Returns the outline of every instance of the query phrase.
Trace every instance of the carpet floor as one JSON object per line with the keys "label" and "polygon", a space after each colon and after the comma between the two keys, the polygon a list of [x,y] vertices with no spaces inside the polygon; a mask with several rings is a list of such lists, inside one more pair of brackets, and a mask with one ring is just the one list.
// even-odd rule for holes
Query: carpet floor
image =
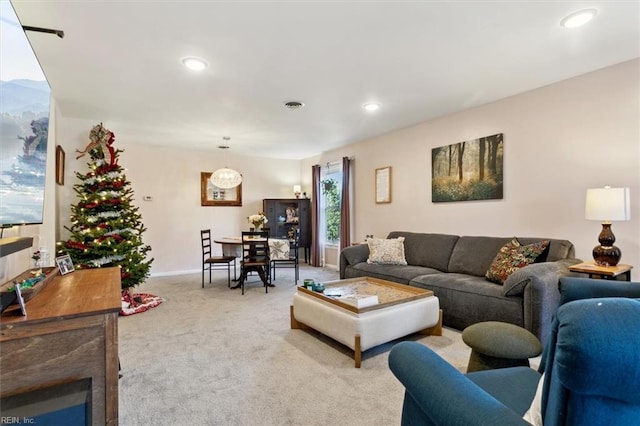
{"label": "carpet floor", "polygon": [[[395,341],[364,352],[361,369],[354,368],[353,351],[316,332],[290,329],[289,307],[296,289],[291,268],[277,271],[276,285],[267,295],[257,277],[251,277],[244,295],[227,287],[226,272],[214,271],[213,283],[201,288],[201,274],[152,278],[133,291],[155,294],[165,299],[162,304],[143,313],[119,318],[119,353],[123,376],[119,382],[119,421],[124,426],[147,425],[396,425],[400,423],[404,389],[389,370],[387,363],[388,354]],[[459,332],[445,327],[442,336],[411,335],[399,340],[418,341],[430,347],[461,371],[465,370],[470,351],[462,341]],[[313,278],[320,282],[339,279],[337,272],[322,268],[314,268],[302,264],[299,278]]]}

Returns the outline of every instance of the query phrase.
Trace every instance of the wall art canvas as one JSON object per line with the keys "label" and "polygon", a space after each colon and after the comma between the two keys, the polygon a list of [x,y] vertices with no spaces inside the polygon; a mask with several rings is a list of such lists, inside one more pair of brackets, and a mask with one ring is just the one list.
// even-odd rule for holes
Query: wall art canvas
{"label": "wall art canvas", "polygon": [[503,199],[503,133],[457,143],[432,149],[432,202],[445,202],[498,199]]}

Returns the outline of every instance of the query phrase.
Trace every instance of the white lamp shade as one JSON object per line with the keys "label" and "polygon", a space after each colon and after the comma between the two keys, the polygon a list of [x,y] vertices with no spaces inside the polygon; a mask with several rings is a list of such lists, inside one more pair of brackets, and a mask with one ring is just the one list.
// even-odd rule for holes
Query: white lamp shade
{"label": "white lamp shade", "polygon": [[293,188],[294,193],[300,193],[301,191],[301,185],[294,185]]}
{"label": "white lamp shade", "polygon": [[240,173],[232,169],[226,168],[222,168],[213,172],[210,178],[211,183],[217,187],[223,189],[228,189],[236,187],[241,184],[242,180]]}
{"label": "white lamp shade", "polygon": [[585,209],[585,217],[587,220],[610,221],[625,221],[630,220],[630,199],[629,188],[616,188],[607,187],[599,188],[587,189]]}

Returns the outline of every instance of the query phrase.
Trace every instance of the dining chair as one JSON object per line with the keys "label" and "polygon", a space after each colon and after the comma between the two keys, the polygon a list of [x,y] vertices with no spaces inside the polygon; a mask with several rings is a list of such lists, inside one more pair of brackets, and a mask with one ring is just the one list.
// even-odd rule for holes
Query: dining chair
{"label": "dining chair", "polygon": [[[282,240],[270,239],[270,279],[275,280],[276,278],[276,268],[294,268],[295,285],[297,285],[299,278],[299,229],[293,235],[292,239]],[[281,241],[284,243],[278,244],[276,243]]]}
{"label": "dining chair", "polygon": [[202,258],[202,288],[204,288],[205,271],[209,270],[209,283],[211,283],[211,275],[213,269],[221,269],[226,265],[228,276],[228,285],[230,288],[231,278],[231,264],[233,264],[234,270],[234,278],[236,274],[236,265],[234,256],[212,256],[211,239],[211,229],[201,230]]}
{"label": "dining chair", "polygon": [[245,285],[249,273],[256,272],[259,276],[265,288],[265,292],[268,293],[268,288],[274,285],[270,283],[269,276],[269,231],[242,231],[241,236],[242,240],[243,254],[241,262],[240,285],[242,294],[244,295]]}

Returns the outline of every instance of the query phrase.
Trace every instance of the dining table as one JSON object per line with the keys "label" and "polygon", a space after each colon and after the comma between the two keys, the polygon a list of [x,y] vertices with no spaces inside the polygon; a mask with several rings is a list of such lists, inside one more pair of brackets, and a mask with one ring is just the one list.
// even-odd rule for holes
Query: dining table
{"label": "dining table", "polygon": [[[214,239],[214,242],[220,244],[222,248],[222,254],[225,256],[232,256],[236,258],[242,258],[243,254],[243,242],[241,237],[237,237],[223,237]],[[269,238],[269,245],[271,250],[278,250],[285,242],[287,246],[289,246],[289,240],[285,239]],[[240,280],[234,275],[233,281],[236,282]],[[238,286],[232,286],[231,289],[238,288]],[[257,241],[264,240],[258,237]]]}
{"label": "dining table", "polygon": [[[222,254],[225,256],[233,256],[237,258],[242,258],[242,237],[223,237],[221,238],[214,239],[215,243],[221,244],[222,248]],[[289,244],[289,239],[269,238],[269,245],[271,250],[278,249],[286,244],[287,248]],[[258,242],[262,239],[257,239]]]}
{"label": "dining table", "polygon": [[242,257],[242,241],[241,237],[224,237],[222,238],[214,239],[215,243],[221,244],[222,248],[222,254],[225,256],[233,256],[237,258]]}

